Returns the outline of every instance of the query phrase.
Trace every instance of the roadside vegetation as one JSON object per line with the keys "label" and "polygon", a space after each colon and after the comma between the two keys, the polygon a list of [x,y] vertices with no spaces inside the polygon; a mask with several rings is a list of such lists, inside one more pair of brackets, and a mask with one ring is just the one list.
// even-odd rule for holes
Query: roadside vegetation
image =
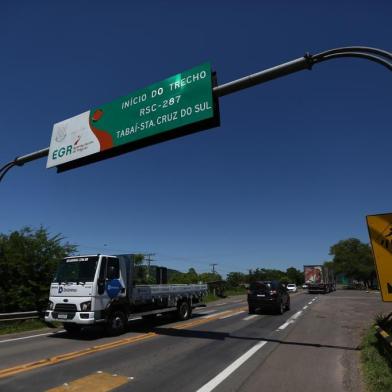
{"label": "roadside vegetation", "polygon": [[368,392],[381,392],[392,391],[392,366],[384,345],[382,341],[379,340],[375,334],[374,326],[372,326],[362,340],[361,351],[362,370],[364,377],[364,379]]}
{"label": "roadside vegetation", "polygon": [[[5,234],[0,234],[0,307],[0,313],[7,313],[37,310],[41,311],[45,310],[48,300],[50,284],[59,260],[67,256],[76,254],[78,249],[77,245],[66,242],[61,234],[51,235],[44,226],[37,229],[25,227],[20,230]],[[250,282],[261,280],[279,280],[285,283],[294,283],[301,286],[304,282],[303,272],[293,267],[284,270],[260,268],[250,269],[246,273],[237,271],[229,272],[225,278],[217,272],[208,272],[198,273],[195,268],[190,268],[185,272],[169,269],[167,271],[168,283],[176,284],[207,283],[209,291],[206,301],[211,301],[228,296],[246,294],[246,289]],[[350,238],[339,242],[330,248],[330,253],[333,257],[332,261],[323,263],[333,268],[336,273],[341,273],[348,277],[362,282],[368,287],[375,275],[374,266],[370,246],[354,238]],[[157,266],[151,265],[142,253],[135,256],[135,283],[155,284]],[[0,334],[46,326],[41,321],[35,320],[16,323],[10,322],[0,324]]]}
{"label": "roadside vegetation", "polygon": [[[2,335],[21,332],[28,331],[37,330],[41,329],[48,328],[48,325],[44,322],[40,320],[36,320],[14,321],[12,321],[0,323],[0,335]],[[60,326],[60,324],[59,324],[55,326]]]}

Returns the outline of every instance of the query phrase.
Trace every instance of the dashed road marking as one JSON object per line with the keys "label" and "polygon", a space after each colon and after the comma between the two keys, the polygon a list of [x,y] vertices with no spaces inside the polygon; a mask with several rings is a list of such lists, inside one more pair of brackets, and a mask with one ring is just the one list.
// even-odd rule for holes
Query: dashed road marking
{"label": "dashed road marking", "polygon": [[289,325],[295,322],[298,317],[300,317],[303,312],[304,311],[300,310],[292,316],[283,324],[279,327],[278,327],[277,331],[280,331],[284,329]]}
{"label": "dashed road marking", "polygon": [[259,315],[255,314],[253,315],[251,315],[244,318],[243,320],[247,321],[257,317],[259,317]]}
{"label": "dashed road marking", "polygon": [[233,313],[224,316],[219,318],[220,320],[225,319],[230,317],[235,316],[239,314],[245,313],[245,311],[243,310],[241,311],[240,311]]}
{"label": "dashed road marking", "polygon": [[42,336],[54,335],[65,332],[65,330],[59,330],[61,331],[51,332],[28,336],[16,338],[14,338],[3,340],[0,341],[0,344],[3,343],[15,341],[27,339],[29,339]]}
{"label": "dashed road marking", "polygon": [[209,392],[216,388],[220,384],[228,377],[237,369],[250,358],[268,342],[264,341],[261,341],[254,346],[231,364],[220,373],[212,379],[206,384],[197,390],[196,392]]}
{"label": "dashed road marking", "polygon": [[302,308],[305,310],[308,308],[308,305],[307,305]]}
{"label": "dashed road marking", "polygon": [[212,313],[217,311],[213,309],[209,309],[211,310],[206,310],[198,312],[197,313],[195,312],[196,314],[201,315],[211,314]]}

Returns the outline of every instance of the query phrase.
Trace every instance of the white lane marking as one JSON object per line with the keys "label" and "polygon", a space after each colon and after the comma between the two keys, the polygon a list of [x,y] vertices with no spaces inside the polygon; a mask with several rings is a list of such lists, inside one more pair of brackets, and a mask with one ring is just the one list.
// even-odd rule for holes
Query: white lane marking
{"label": "white lane marking", "polygon": [[208,314],[215,312],[217,311],[213,309],[211,309],[209,310],[202,311],[198,312],[194,312],[201,315]]}
{"label": "white lane marking", "polygon": [[308,305],[307,305],[303,307],[304,310],[308,308]]}
{"label": "white lane marking", "polygon": [[311,302],[308,302],[308,305],[311,305],[313,301],[309,301]]}
{"label": "white lane marking", "polygon": [[294,322],[293,320],[290,320],[286,322],[279,327],[278,326],[278,330],[282,330],[286,328],[286,327]]}
{"label": "white lane marking", "polygon": [[252,315],[251,315],[244,318],[243,320],[247,321],[257,317],[260,317],[256,314]]}
{"label": "white lane marking", "polygon": [[216,304],[215,306],[222,306],[227,304],[227,302],[223,302],[223,303]]}
{"label": "white lane marking", "polygon": [[241,356],[225,369],[212,379],[206,384],[195,392],[209,392],[214,389],[228,377],[238,368],[244,363],[251,357],[267,343],[266,341],[261,341],[254,346]]}
{"label": "white lane marking", "polygon": [[233,313],[219,318],[220,320],[228,318],[234,316],[239,315],[237,314],[245,313],[245,311],[240,311]]}
{"label": "white lane marking", "polygon": [[202,319],[206,319],[217,316],[226,314],[230,311],[222,311],[222,312],[210,314],[205,316],[199,317]]}
{"label": "white lane marking", "polygon": [[291,315],[291,319],[295,320],[304,312],[301,310],[299,311],[292,316]]}
{"label": "white lane marking", "polygon": [[40,334],[23,337],[17,338],[15,338],[3,340],[0,341],[0,345],[2,343],[8,342],[21,340],[33,338],[41,336],[54,335],[60,333],[65,332],[65,330],[61,330],[56,332],[51,332]]}
{"label": "white lane marking", "polygon": [[280,331],[284,329],[289,325],[295,322],[295,320],[303,313],[302,309],[301,311],[299,311],[292,316],[283,324],[279,327],[278,327],[277,331]]}

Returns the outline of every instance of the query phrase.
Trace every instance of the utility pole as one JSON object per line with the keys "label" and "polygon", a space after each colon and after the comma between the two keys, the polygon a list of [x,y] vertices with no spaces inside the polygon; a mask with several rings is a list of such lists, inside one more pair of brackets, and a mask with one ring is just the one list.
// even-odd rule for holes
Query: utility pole
{"label": "utility pole", "polygon": [[151,258],[156,255],[154,254],[156,253],[147,253],[143,254],[144,257],[147,262],[148,267],[147,268],[146,278],[148,282],[148,280],[150,275],[150,269],[151,261],[153,261],[155,260]]}
{"label": "utility pole", "polygon": [[[366,59],[377,63],[384,66],[392,72],[392,53],[381,49],[361,46],[351,46],[349,47],[342,47],[325,51],[314,55],[307,53],[301,57],[274,67],[251,74],[239,79],[217,86],[213,88],[213,95],[217,98],[266,82],[303,70],[311,70],[313,66],[326,61],[346,57]],[[0,168],[0,181],[9,170],[15,166],[22,166],[26,163],[47,156],[49,152],[49,147],[23,156],[17,157]]]}
{"label": "utility pole", "polygon": [[216,271],[215,270],[215,266],[219,265],[217,264],[219,263],[211,263],[210,266],[212,266],[212,272],[214,275]]}

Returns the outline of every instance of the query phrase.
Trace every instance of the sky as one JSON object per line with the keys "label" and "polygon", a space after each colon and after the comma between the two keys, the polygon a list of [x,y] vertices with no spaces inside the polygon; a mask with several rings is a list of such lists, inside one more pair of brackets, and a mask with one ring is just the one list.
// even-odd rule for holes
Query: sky
{"label": "sky", "polygon": [[[46,169],[46,158],[11,169],[0,184],[0,232],[6,234],[26,226],[47,228],[51,234],[61,233],[67,241],[79,245],[80,254],[153,252],[155,263],[183,271],[193,266],[198,272],[210,271],[212,262],[220,274],[258,268],[303,268],[303,264],[318,264],[330,259],[329,248],[338,241],[353,237],[369,243],[365,216],[392,211],[390,171],[392,73],[380,65],[361,59],[338,59],[317,65],[313,68],[220,98],[220,126],[59,174],[53,169]],[[391,2],[385,1],[184,1],[15,1],[2,1],[0,17],[0,166],[15,158],[49,146],[53,124],[76,115],[203,63],[210,62],[221,84],[302,56],[307,52],[314,54],[335,47],[355,45],[370,46],[392,51]]]}

